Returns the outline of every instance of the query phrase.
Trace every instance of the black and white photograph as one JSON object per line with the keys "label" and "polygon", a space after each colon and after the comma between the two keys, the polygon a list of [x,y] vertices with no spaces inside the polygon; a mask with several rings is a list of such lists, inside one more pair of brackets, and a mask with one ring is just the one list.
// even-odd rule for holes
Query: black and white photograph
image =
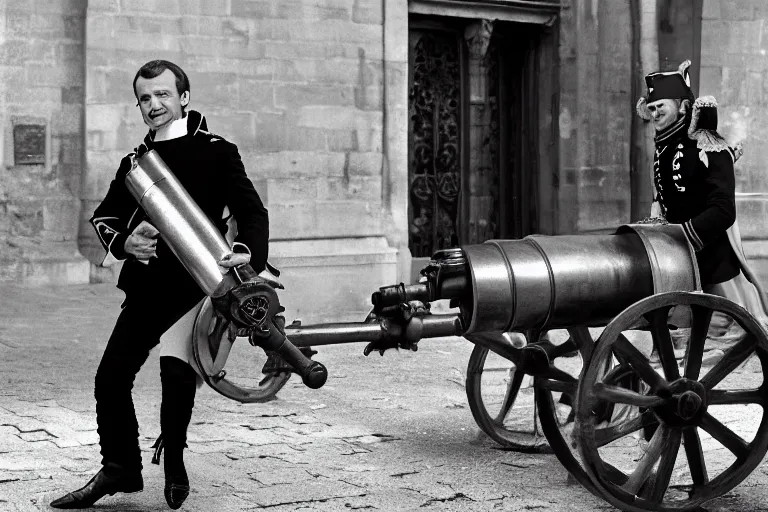
{"label": "black and white photograph", "polygon": [[768,512],[768,107],[768,0],[0,0],[0,512],[83,510],[122,512],[540,511],[545,512]]}

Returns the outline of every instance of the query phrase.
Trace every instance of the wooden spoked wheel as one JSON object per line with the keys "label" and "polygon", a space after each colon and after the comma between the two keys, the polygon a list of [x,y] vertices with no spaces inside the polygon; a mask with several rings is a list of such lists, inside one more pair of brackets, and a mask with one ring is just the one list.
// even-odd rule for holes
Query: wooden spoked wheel
{"label": "wooden spoked wheel", "polygon": [[[544,377],[537,377],[534,382],[538,412],[542,429],[552,450],[560,462],[576,480],[586,488],[591,489],[591,482],[585,470],[580,463],[575,434],[576,411],[574,407],[576,402],[579,381],[569,381]],[[574,327],[569,330],[570,338],[578,346],[579,354],[578,369],[572,365],[569,373],[580,380],[589,361],[594,342],[587,327]]]}
{"label": "wooden spoked wheel", "polygon": [[[579,383],[565,382],[538,377],[534,382],[538,392],[537,401],[541,425],[548,442],[560,462],[577,482],[598,496],[602,496],[594,486],[581,461],[581,456],[578,449],[578,431],[576,427],[576,408],[572,406],[577,400]],[[613,358],[609,360],[604,379],[607,383],[615,384],[632,382],[633,373],[619,364],[615,354]],[[599,401],[595,408],[595,415],[600,422],[626,415],[627,411],[608,401]],[[583,358],[588,361],[591,354],[593,339],[586,328],[573,328],[569,330],[572,338],[581,340]],[[568,401],[561,399],[563,395],[574,398]],[[587,370],[583,367],[580,377]]]}
{"label": "wooden spoked wheel", "polygon": [[[569,329],[570,338],[558,346],[550,343],[531,344],[514,352],[518,357],[512,361],[477,343],[471,354],[467,369],[466,390],[470,408],[477,424],[482,431],[504,448],[522,452],[552,453],[552,448],[548,442],[546,431],[555,432],[573,422],[571,406],[576,397],[576,384],[588,358],[592,340],[586,327]],[[539,407],[545,402],[544,415]],[[536,383],[545,384],[549,387],[542,387]]]}
{"label": "wooden spoked wheel", "polygon": [[[767,390],[764,378],[768,361],[766,332],[747,311],[727,299],[702,293],[670,292],[643,299],[625,310],[609,323],[595,345],[590,362],[579,387],[577,413],[579,447],[584,467],[599,495],[618,508],[628,511],[700,511],[700,505],[729,491],[749,475],[762,460],[768,449],[768,423],[765,412]],[[708,337],[714,313],[734,321],[733,335],[720,359],[703,361],[704,349],[713,342]],[[626,339],[622,332],[642,325],[650,331],[655,357]],[[595,412],[604,402],[632,410],[617,420],[607,421]],[[610,379],[617,372],[623,372],[633,378]]]}
{"label": "wooden spoked wheel", "polygon": [[289,379],[290,372],[281,372],[262,375],[261,370],[267,359],[265,352],[259,347],[251,346],[247,339],[230,335],[230,323],[215,312],[210,299],[206,299],[203,304],[195,321],[192,341],[194,357],[206,383],[222,395],[242,403],[257,403],[272,400]]}

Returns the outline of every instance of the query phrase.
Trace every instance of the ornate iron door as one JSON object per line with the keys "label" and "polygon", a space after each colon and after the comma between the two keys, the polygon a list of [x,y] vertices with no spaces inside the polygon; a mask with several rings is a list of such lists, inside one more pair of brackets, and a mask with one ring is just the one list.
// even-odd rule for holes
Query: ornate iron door
{"label": "ornate iron door", "polygon": [[409,247],[413,258],[430,257],[436,250],[454,246],[481,243],[489,239],[518,238],[536,231],[537,165],[538,104],[535,60],[536,36],[518,25],[495,25],[487,20],[445,22],[441,24],[432,20],[411,28],[409,54],[410,89],[409,95]]}
{"label": "ornate iron door", "polygon": [[411,85],[409,97],[410,128],[409,133],[409,244],[412,257],[429,257],[437,249],[458,245],[458,222],[461,179],[461,106],[462,102],[461,79],[461,41],[456,33],[438,31],[411,32]]}

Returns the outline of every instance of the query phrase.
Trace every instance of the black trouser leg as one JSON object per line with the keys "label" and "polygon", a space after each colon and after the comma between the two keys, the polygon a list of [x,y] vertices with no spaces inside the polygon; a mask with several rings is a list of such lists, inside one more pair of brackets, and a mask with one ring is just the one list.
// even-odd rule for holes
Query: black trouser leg
{"label": "black trouser leg", "polygon": [[160,358],[161,379],[162,387],[162,399],[160,415],[165,454],[164,465],[166,476],[172,475],[186,478],[186,473],[183,462],[183,450],[186,445],[187,429],[191,419],[196,390],[196,372],[188,363],[175,357],[165,356]]}
{"label": "black trouser leg", "polygon": [[95,378],[95,391],[98,432],[100,437],[102,464],[113,463],[130,470],[141,470],[142,464],[138,438],[138,426],[131,394],[135,377],[151,351],[158,343],[161,335],[200,299],[193,294],[187,294],[182,302],[169,300],[164,297],[129,299],[118,318],[103,355]]}
{"label": "black trouser leg", "polygon": [[121,312],[101,360],[95,379],[95,390],[97,421],[101,447],[102,464],[114,463],[129,469],[141,469],[142,465],[138,437],[138,425],[131,393],[136,375],[147,358],[151,349],[159,342],[159,336],[142,336],[137,330],[141,320],[128,305]]}

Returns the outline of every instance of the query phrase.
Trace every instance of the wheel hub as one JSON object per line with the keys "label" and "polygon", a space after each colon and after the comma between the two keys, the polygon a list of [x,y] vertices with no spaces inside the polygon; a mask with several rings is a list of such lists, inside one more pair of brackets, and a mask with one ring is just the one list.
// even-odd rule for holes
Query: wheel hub
{"label": "wheel hub", "polygon": [[692,391],[685,391],[679,398],[677,412],[679,417],[686,421],[690,421],[698,412],[703,402],[702,398]]}
{"label": "wheel hub", "polygon": [[672,383],[669,388],[670,398],[667,402],[653,409],[659,419],[669,426],[680,427],[697,424],[707,409],[706,390],[702,384],[697,381],[683,378],[681,378]]}

